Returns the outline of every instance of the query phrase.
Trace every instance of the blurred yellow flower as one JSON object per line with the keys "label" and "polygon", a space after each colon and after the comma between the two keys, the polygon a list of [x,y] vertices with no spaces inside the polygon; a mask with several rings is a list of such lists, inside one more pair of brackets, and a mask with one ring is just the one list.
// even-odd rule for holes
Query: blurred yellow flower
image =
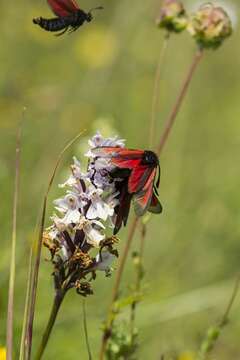
{"label": "blurred yellow flower", "polygon": [[115,33],[106,28],[98,26],[94,26],[85,31],[84,35],[78,38],[75,44],[75,51],[77,59],[82,63],[92,68],[106,67],[112,64],[116,56],[117,52],[117,41]]}
{"label": "blurred yellow flower", "polygon": [[0,347],[0,360],[6,360],[6,348],[4,347]]}
{"label": "blurred yellow flower", "polygon": [[195,356],[194,353],[186,351],[186,352],[181,353],[178,358],[178,360],[195,360]]}

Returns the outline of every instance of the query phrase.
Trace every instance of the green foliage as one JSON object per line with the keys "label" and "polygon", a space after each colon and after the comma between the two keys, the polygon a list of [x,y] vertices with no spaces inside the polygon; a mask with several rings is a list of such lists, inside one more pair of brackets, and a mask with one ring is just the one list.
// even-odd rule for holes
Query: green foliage
{"label": "green foliage", "polygon": [[[0,2],[1,18],[0,127],[0,173],[1,204],[0,218],[1,228],[0,295],[0,347],[5,345],[5,332],[10,246],[14,151],[16,128],[23,106],[27,107],[23,132],[23,149],[17,243],[17,268],[15,314],[15,349],[19,345],[23,313],[29,244],[36,236],[34,230],[47,181],[57,155],[67,140],[86,127],[88,134],[98,129],[107,135],[118,133],[126,139],[129,147],[148,148],[149,121],[155,69],[164,35],[153,25],[161,2],[135,0],[103,1],[104,9],[93,21],[74,34],[57,39],[53,36],[32,25],[32,16],[52,16],[45,2],[24,0],[11,6],[5,1]],[[157,359],[170,349],[189,349],[199,349],[199,335],[205,332],[207,324],[215,322],[232,290],[228,283],[239,269],[240,236],[239,219],[239,187],[240,169],[238,161],[240,122],[239,98],[240,88],[240,26],[216,53],[208,52],[195,77],[166,149],[161,158],[162,171],[160,193],[164,210],[161,217],[152,216],[148,224],[144,259],[147,281],[151,290],[146,293],[137,313],[142,345],[139,359]],[[87,360],[82,325],[81,299],[72,294],[66,299],[60,312],[56,327],[44,360],[58,359],[65,360],[80,358]],[[195,49],[195,43],[185,34],[171,38],[160,87],[159,106],[155,139],[159,138],[165,120]],[[100,336],[99,325],[109,304],[109,294],[114,276],[107,282],[103,273],[94,284],[94,295],[88,302],[88,318],[89,336],[94,360],[98,355]],[[53,296],[50,263],[43,260],[49,256],[44,252],[40,270],[40,285],[37,296],[37,310],[34,343],[34,349],[46,323]],[[214,357],[218,360],[236,360],[239,356],[240,311],[237,305],[233,310],[230,324],[215,348]],[[64,165],[55,182],[62,183],[73,154],[81,158],[85,148],[86,138],[80,141],[64,161]],[[128,286],[133,263],[128,263],[123,281],[124,289]],[[239,0],[231,0],[233,14],[239,14]],[[49,203],[60,194],[56,186],[51,194]],[[83,0],[80,4],[85,10],[92,6],[89,1]],[[120,253],[126,234],[123,229],[119,246]],[[183,1],[188,11],[192,9],[193,1]],[[124,315],[128,307],[121,309]],[[48,208],[48,216],[53,210]]]}
{"label": "green foliage", "polygon": [[130,328],[128,323],[123,321],[117,321],[113,328],[106,352],[106,356],[107,360],[135,360],[138,358],[136,352],[138,348],[138,333],[135,328],[131,334]]}

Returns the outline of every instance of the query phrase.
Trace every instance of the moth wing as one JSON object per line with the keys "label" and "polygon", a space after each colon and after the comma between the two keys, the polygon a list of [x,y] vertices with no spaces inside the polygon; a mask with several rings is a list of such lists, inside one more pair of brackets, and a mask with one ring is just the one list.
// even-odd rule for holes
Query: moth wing
{"label": "moth wing", "polygon": [[152,194],[152,190],[150,186],[146,191],[141,191],[136,194],[135,193],[133,198],[134,202],[134,209],[137,216],[142,216],[147,210],[151,202]]}
{"label": "moth wing", "polygon": [[118,206],[116,210],[116,214],[114,231],[113,234],[116,235],[120,229],[123,222],[124,226],[126,226],[130,209],[130,207],[132,195],[128,193],[128,192],[124,190],[124,194],[122,194],[119,205]]}
{"label": "moth wing", "polygon": [[140,164],[142,157],[143,151],[141,150],[134,150],[118,147],[98,147],[96,148],[91,150],[94,155],[101,157],[109,158],[112,164],[120,168],[123,168],[132,169],[136,167]]}
{"label": "moth wing", "polygon": [[79,10],[80,10],[78,5],[75,0],[47,0],[48,3],[54,13],[59,17],[63,17],[68,16],[74,13]]}
{"label": "moth wing", "polygon": [[149,212],[157,214],[162,212],[163,209],[161,204],[158,198],[154,193],[153,191],[151,202],[148,209]]}
{"label": "moth wing", "polygon": [[[136,193],[142,190],[147,182],[149,178],[154,170],[150,167],[146,165],[138,165],[140,166],[135,166],[135,167],[132,171],[130,177],[129,176],[128,189],[129,193]],[[154,175],[153,175],[154,177],[156,176]]]}
{"label": "moth wing", "polygon": [[156,168],[153,169],[151,173],[142,190],[134,194],[134,206],[135,212],[137,216],[142,216],[148,209],[151,203],[153,194],[153,189],[154,181],[156,173]]}

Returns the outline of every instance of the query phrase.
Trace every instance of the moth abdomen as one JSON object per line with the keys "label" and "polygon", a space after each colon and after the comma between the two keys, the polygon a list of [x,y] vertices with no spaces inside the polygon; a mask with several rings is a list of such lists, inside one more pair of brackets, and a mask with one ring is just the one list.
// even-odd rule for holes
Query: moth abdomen
{"label": "moth abdomen", "polygon": [[39,25],[39,26],[47,31],[51,31],[53,32],[62,30],[68,26],[70,25],[66,18],[63,17],[61,18],[45,19],[41,17],[33,19],[33,23]]}

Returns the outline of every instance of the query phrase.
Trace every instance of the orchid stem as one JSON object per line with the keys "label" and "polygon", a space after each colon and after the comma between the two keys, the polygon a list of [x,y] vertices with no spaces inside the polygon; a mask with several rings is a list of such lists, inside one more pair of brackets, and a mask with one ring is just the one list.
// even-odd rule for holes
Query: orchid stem
{"label": "orchid stem", "polygon": [[90,360],[94,359],[92,357],[90,344],[89,340],[88,331],[87,320],[86,303],[85,299],[83,299],[83,304],[82,302],[83,310],[83,325],[85,337],[86,344],[88,355],[88,359]]}
{"label": "orchid stem", "polygon": [[61,305],[65,296],[66,292],[66,290],[57,290],[54,300],[52,308],[48,322],[42,338],[42,340],[36,355],[35,360],[39,360],[41,359],[44,352],[48,343],[49,339],[59,311]]}

